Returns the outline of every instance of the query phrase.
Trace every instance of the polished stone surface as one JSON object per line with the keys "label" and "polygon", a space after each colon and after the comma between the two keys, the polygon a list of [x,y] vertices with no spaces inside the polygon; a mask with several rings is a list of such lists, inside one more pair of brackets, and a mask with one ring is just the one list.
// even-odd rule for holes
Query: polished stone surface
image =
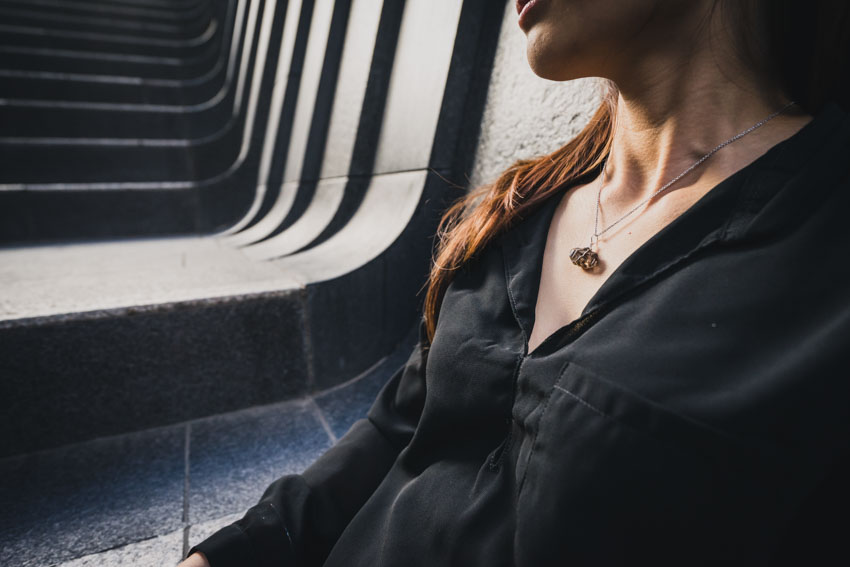
{"label": "polished stone surface", "polygon": [[407,361],[418,338],[418,325],[412,328],[394,351],[366,372],[352,380],[315,396],[315,401],[321,409],[331,430],[336,438],[341,438],[355,421],[364,417],[379,392],[396,371],[400,371]]}
{"label": "polished stone surface", "polygon": [[59,564],[57,567],[168,567],[177,565],[183,558],[183,530],[181,529],[170,533],[83,557]]}
{"label": "polished stone surface", "polygon": [[176,425],[121,436],[98,439],[53,450],[0,460],[0,564],[9,567],[21,565],[42,565],[74,558],[172,532],[182,527],[184,477],[185,425]]}
{"label": "polished stone surface", "polygon": [[189,523],[201,522],[247,509],[258,501],[266,487],[282,475],[300,472],[308,466],[331,445],[331,440],[321,423],[317,408],[312,400],[306,399],[253,408],[197,421],[191,424],[189,510]]}
{"label": "polished stone surface", "polygon": [[239,512],[192,525],[188,530],[186,553],[193,546],[198,544],[220,529],[234,522],[243,516],[244,511]]}

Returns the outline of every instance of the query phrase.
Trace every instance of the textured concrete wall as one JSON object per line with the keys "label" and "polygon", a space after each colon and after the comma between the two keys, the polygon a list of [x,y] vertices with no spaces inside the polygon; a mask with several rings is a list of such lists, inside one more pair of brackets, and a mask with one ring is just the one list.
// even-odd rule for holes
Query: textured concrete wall
{"label": "textured concrete wall", "polygon": [[471,176],[470,188],[493,180],[499,173],[518,159],[549,153],[569,141],[587,122],[601,100],[601,86],[598,79],[592,78],[563,82],[545,80],[534,74],[527,63],[525,35],[518,26],[514,0],[507,0],[506,6],[483,118],[480,137]]}

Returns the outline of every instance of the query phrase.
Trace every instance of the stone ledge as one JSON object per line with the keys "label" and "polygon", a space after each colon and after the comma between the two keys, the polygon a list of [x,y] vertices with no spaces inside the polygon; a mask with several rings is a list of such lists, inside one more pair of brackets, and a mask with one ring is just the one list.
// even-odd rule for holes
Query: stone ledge
{"label": "stone ledge", "polygon": [[305,469],[359,418],[364,417],[374,397],[391,375],[405,362],[419,335],[414,327],[392,353],[364,373],[338,387],[310,396],[129,434],[97,439],[46,451],[0,459],[0,564],[5,566],[58,565],[65,567],[91,565],[176,565],[190,547],[243,515],[275,478]]}

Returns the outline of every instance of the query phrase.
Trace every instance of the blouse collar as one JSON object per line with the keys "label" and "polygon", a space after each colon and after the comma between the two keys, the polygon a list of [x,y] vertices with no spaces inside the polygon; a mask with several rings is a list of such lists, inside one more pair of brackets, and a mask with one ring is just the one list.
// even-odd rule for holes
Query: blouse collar
{"label": "blouse collar", "polygon": [[[829,103],[797,133],[777,144],[751,163],[719,183],[685,211],[645,242],[618,266],[587,304],[581,316],[598,309],[604,304],[661,275],[672,267],[709,246],[750,238],[781,227],[800,212],[797,208],[767,207],[781,191],[810,191],[808,202],[816,204],[818,194],[828,189],[847,167],[844,163],[850,134],[850,116],[834,103]],[[527,339],[533,326],[545,244],[556,207],[569,185],[558,190],[540,206],[498,239],[503,252],[507,288],[516,319]],[[834,143],[842,136],[844,143]],[[793,183],[802,179],[806,183]]]}

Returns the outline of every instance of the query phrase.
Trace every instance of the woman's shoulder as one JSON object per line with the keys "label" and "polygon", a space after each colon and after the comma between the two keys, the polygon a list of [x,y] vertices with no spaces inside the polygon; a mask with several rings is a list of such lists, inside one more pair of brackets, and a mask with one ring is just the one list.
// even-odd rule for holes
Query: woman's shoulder
{"label": "woman's shoulder", "polygon": [[[850,114],[835,103],[828,103],[814,118],[792,137],[778,144],[751,166],[749,177],[740,196],[735,213],[741,236],[764,239],[768,236],[787,236],[816,226],[809,236],[816,241],[832,229],[844,226],[850,198],[850,159]],[[830,242],[820,241],[817,246],[846,246],[848,240],[841,229]]]}

